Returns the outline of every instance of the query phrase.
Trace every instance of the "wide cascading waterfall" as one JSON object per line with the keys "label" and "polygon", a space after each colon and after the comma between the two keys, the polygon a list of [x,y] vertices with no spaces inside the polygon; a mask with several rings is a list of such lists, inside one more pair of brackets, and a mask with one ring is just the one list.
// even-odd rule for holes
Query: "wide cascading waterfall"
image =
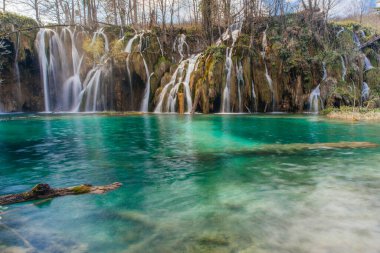
{"label": "wide cascading waterfall", "polygon": [[[309,111],[315,113],[319,113],[319,109],[322,108],[322,109],[324,108],[323,103],[320,92],[320,83],[311,93],[309,97]],[[325,81],[327,78],[327,74],[326,64],[324,61],[322,65],[323,67],[323,74],[322,81]]]}
{"label": "wide cascading waterfall", "polygon": [[[36,46],[38,54],[42,80],[44,88],[44,98],[45,110],[46,112],[57,111],[70,111],[74,109],[79,100],[79,96],[81,91],[80,70],[83,56],[79,56],[75,41],[76,39],[74,34],[75,32],[68,28],[63,28],[60,33],[56,30],[41,28],[37,35],[36,42]],[[70,50],[70,54],[66,54],[68,50]]]}
{"label": "wide cascading waterfall", "polygon": [[108,109],[107,92],[107,88],[102,81],[106,75],[107,76],[110,71],[110,66],[108,52],[109,54],[109,48],[108,39],[102,28],[93,34],[90,46],[91,48],[101,36],[103,40],[103,53],[100,57],[98,64],[94,64],[93,68],[88,72],[85,79],[83,83],[83,89],[79,95],[79,101],[74,110],[76,112],[84,111],[89,112],[104,111]]}
{"label": "wide cascading waterfall", "polygon": [[[189,87],[191,75],[196,68],[198,60],[201,54],[199,54],[182,61],[177,68],[174,73],[169,83],[164,86],[161,92],[159,97],[159,101],[154,111],[155,113],[170,112],[176,112],[177,98],[179,89],[182,84],[183,86],[183,91],[186,97],[187,113],[190,113],[192,109],[192,100],[191,96],[190,85]],[[187,65],[185,77],[184,74],[184,70]],[[164,103],[166,99],[166,104]]]}
{"label": "wide cascading waterfall", "polygon": [[370,96],[370,89],[367,83],[365,82],[363,82],[361,96],[362,102],[364,102],[368,100]]}
{"label": "wide cascading waterfall", "polygon": [[340,56],[341,60],[342,68],[342,79],[344,82],[347,74],[347,70],[345,62],[344,56]]}
{"label": "wide cascading waterfall", "polygon": [[244,82],[243,69],[242,64],[240,61],[238,66],[237,64],[236,67],[237,79],[238,97],[239,113],[243,112],[242,97],[241,93],[241,89],[242,85],[244,88]]}
{"label": "wide cascading waterfall", "polygon": [[173,44],[173,52],[177,51],[180,55],[180,62],[183,61],[184,57],[185,57],[184,46],[186,46],[187,54],[188,56],[190,51],[188,43],[186,41],[186,36],[185,34],[181,34],[179,35],[178,35]]}

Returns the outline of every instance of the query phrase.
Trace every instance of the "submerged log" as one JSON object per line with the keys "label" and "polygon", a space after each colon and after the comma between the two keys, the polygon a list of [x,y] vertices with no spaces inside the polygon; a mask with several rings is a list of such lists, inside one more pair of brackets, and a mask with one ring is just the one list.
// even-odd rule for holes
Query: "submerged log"
{"label": "submerged log", "polygon": [[51,188],[49,184],[38,184],[29,191],[23,193],[0,196],[0,205],[7,205],[17,203],[25,202],[34,200],[47,199],[52,198],[69,195],[92,194],[102,194],[114,190],[118,188],[123,184],[116,182],[110,185],[100,186],[94,186],[87,184],[72,187],[62,188]]}

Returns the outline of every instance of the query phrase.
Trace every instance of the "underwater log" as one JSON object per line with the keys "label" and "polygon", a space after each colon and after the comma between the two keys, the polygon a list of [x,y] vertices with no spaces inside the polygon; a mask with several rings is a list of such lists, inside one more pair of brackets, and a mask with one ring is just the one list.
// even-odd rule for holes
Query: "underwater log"
{"label": "underwater log", "polygon": [[94,186],[87,184],[76,186],[64,188],[51,188],[49,184],[38,184],[29,191],[23,193],[0,196],[0,205],[7,205],[17,203],[25,202],[35,200],[52,198],[64,196],[69,195],[92,194],[102,194],[119,188],[123,184],[116,182],[109,185],[99,186]]}

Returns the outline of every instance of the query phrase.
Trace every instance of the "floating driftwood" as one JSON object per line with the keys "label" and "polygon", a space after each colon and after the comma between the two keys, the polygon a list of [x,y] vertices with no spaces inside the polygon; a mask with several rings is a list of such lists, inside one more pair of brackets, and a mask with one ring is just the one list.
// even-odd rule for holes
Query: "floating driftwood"
{"label": "floating driftwood", "polygon": [[7,205],[17,203],[30,201],[35,200],[46,199],[69,195],[90,194],[102,194],[106,192],[114,190],[118,188],[123,184],[116,182],[110,185],[100,186],[94,186],[87,184],[72,187],[64,188],[52,188],[47,184],[39,184],[32,188],[30,191],[22,193],[0,196],[0,205]]}

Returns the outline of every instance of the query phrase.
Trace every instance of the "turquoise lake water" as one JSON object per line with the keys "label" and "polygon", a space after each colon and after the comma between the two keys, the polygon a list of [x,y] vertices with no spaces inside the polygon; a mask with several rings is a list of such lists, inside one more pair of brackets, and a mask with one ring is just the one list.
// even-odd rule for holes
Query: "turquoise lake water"
{"label": "turquoise lake water", "polygon": [[350,141],[367,141],[380,144],[380,123],[347,123],[328,121],[317,116],[245,115],[199,115],[193,116],[159,115],[131,116],[77,115],[47,116],[2,115],[0,121],[0,195],[25,191],[44,181],[54,187],[74,186],[85,183],[103,185],[118,182],[124,183],[121,188],[103,195],[67,196],[40,203],[27,203],[8,206],[0,215],[0,252],[143,252],[259,252],[380,252],[380,148],[361,149],[307,150],[291,152],[257,154],[246,150],[266,144],[312,143]]}

